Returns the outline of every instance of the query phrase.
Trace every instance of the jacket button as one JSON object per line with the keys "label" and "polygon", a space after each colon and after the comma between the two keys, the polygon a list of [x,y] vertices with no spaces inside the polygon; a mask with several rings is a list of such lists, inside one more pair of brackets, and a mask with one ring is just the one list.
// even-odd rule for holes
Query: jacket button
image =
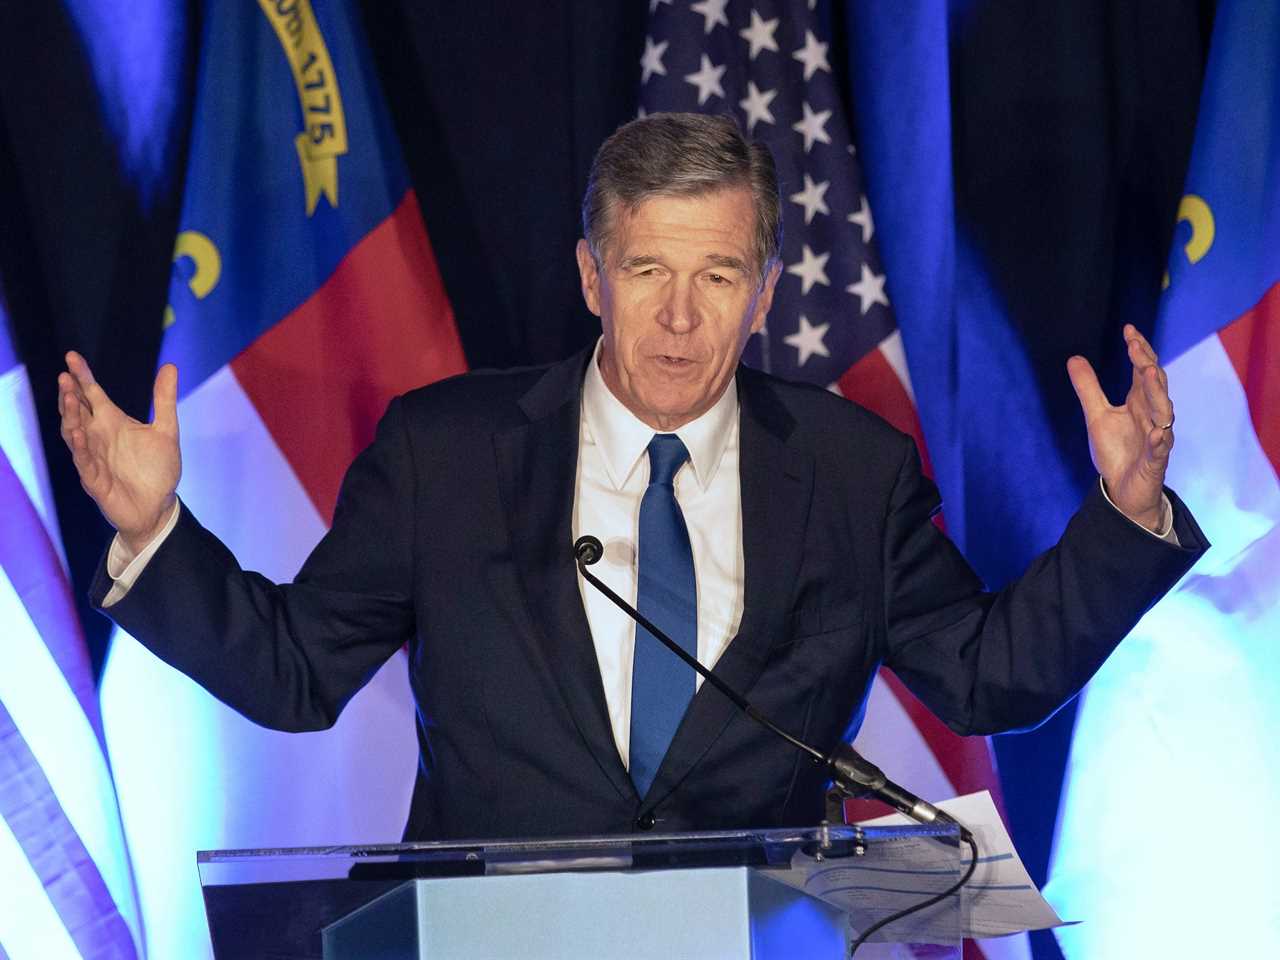
{"label": "jacket button", "polygon": [[640,830],[648,831],[654,828],[656,820],[651,811],[640,815],[635,821],[635,827]]}

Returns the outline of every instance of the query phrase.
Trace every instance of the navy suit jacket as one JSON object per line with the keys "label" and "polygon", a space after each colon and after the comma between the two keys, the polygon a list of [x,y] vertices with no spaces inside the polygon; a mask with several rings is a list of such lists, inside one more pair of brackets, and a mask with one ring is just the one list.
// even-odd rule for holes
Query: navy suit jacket
{"label": "navy suit jacket", "polygon": [[[814,823],[824,814],[822,769],[758,728],[707,683],[696,694],[646,797],[639,797],[616,750],[571,551],[581,390],[588,352],[551,367],[460,377],[396,398],[344,481],[332,527],[289,586],[250,573],[184,509],[173,532],[111,616],[150,649],[254,721],[283,730],[310,730],[330,726],[353,694],[399,646],[408,643],[421,758],[405,839],[621,833],[655,821],[660,830],[719,829]],[[956,732],[982,734],[1035,725],[1078,690],[1147,608],[1185,572],[1208,544],[1187,511],[1171,493],[1180,548],[1160,542],[1117,513],[1095,491],[1072,520],[1058,545],[1034,561],[1024,577],[998,594],[987,593],[959,553],[930,520],[940,504],[934,485],[922,476],[914,443],[868,412],[820,389],[783,382],[744,368],[739,370],[745,606],[740,631],[714,669],[782,727],[825,750],[856,732],[874,671],[884,662]],[[93,593],[99,604],[111,582],[101,569]]]}

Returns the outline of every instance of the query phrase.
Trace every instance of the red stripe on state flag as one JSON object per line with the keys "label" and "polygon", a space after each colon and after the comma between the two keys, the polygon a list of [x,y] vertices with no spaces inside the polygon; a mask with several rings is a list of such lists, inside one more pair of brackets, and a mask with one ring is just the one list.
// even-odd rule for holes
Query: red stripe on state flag
{"label": "red stripe on state flag", "polygon": [[391,215],[357,243],[313,296],[269,330],[231,362],[233,372],[325,522],[330,523],[342,477],[353,457],[372,440],[377,422],[391,399],[399,393],[466,370],[466,363],[452,313],[413,192],[409,190]]}
{"label": "red stripe on state flag", "polygon": [[1276,471],[1280,475],[1280,282],[1272,286],[1255,306],[1220,331],[1218,335],[1244,389],[1253,425],[1262,449]]}

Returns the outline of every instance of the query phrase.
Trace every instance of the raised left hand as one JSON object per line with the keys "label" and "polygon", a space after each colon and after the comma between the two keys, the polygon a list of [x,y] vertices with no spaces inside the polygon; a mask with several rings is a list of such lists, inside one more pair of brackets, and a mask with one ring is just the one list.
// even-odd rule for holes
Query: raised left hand
{"label": "raised left hand", "polygon": [[1076,355],[1067,362],[1069,376],[1084,413],[1093,463],[1103,479],[1113,504],[1130,518],[1155,532],[1162,522],[1162,488],[1173,440],[1174,411],[1168,392],[1167,376],[1150,344],[1133,325],[1126,325],[1123,332],[1133,369],[1132,382],[1124,403],[1116,407],[1109,403],[1088,360]]}

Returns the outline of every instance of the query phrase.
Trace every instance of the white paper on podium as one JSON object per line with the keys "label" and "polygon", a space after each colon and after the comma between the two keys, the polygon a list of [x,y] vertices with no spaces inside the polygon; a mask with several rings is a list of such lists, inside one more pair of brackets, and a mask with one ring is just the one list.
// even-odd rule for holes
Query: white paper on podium
{"label": "white paper on podium", "polygon": [[[962,890],[962,932],[965,937],[984,938],[1065,925],[1037,890],[1016,851],[989,793],[982,791],[941,802],[937,805],[966,826],[973,833],[979,849],[979,861],[973,876]],[[817,861],[800,852],[793,860],[791,873],[778,878],[859,918],[882,917],[940,891],[955,881],[955,876],[929,871],[927,862],[912,861],[923,869],[896,871],[893,884],[867,882],[863,869],[854,859]],[[886,928],[887,937],[926,940],[932,931],[946,929],[945,904],[940,904],[905,923]],[[907,817],[895,814],[865,822],[864,826],[911,825]],[[969,847],[961,847],[962,869],[968,868]],[[903,849],[904,856],[918,858],[920,852]]]}

